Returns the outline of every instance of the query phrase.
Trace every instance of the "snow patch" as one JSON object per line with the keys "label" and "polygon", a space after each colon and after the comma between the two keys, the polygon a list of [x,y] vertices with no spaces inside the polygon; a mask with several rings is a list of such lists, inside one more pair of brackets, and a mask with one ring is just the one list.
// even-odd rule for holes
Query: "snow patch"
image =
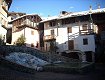
{"label": "snow patch", "polygon": [[47,64],[50,64],[48,62],[38,58],[37,57],[30,54],[18,52],[12,52],[14,53],[10,53],[9,56],[4,57],[8,60],[16,63],[27,67],[35,69],[36,71],[40,71],[44,69],[41,67]]}

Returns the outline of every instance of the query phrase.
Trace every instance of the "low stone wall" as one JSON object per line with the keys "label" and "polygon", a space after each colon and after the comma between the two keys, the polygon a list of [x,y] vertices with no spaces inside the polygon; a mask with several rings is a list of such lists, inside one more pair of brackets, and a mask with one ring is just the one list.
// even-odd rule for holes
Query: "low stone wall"
{"label": "low stone wall", "polygon": [[36,49],[24,46],[20,46],[10,45],[6,45],[4,46],[0,46],[0,55],[4,57],[7,55],[8,55],[13,52],[21,52],[29,54],[36,56],[36,57],[49,62],[50,57],[53,61],[64,61],[71,62],[75,62],[75,59],[71,59],[57,54],[50,55],[49,53],[46,53]]}
{"label": "low stone wall", "polygon": [[35,56],[39,58],[47,61],[47,57],[45,53],[44,55],[44,52],[42,52],[39,50],[32,48],[24,46],[16,46],[10,45],[6,45],[4,46],[0,46],[0,55],[4,57],[7,55],[8,55],[13,52],[21,52],[30,54]]}
{"label": "low stone wall", "polygon": [[36,70],[35,72],[35,69],[29,68],[16,63],[9,61],[2,57],[0,57],[0,66],[4,67],[15,70],[23,72],[35,74]]}

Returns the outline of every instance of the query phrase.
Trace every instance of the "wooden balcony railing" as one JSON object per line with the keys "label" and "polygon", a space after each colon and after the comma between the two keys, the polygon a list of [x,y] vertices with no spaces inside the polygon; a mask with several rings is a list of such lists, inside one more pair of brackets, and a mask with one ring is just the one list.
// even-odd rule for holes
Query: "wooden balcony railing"
{"label": "wooden balcony railing", "polygon": [[28,23],[27,21],[23,21],[25,22],[21,22],[21,23],[17,25],[17,29],[18,28],[25,26],[28,26],[33,28],[37,28],[37,25],[39,24],[32,22]]}
{"label": "wooden balcony railing", "polygon": [[89,29],[85,30],[79,30],[81,31],[70,35],[68,35],[68,40],[70,40],[75,38],[79,36],[80,35],[89,35],[94,33],[94,30],[92,29]]}
{"label": "wooden balcony railing", "polygon": [[94,31],[93,29],[89,29],[85,30],[80,30],[80,34],[85,35],[91,34],[95,32]]}
{"label": "wooden balcony railing", "polygon": [[43,40],[46,42],[48,42],[56,40],[56,39],[55,35],[47,35],[43,37]]}

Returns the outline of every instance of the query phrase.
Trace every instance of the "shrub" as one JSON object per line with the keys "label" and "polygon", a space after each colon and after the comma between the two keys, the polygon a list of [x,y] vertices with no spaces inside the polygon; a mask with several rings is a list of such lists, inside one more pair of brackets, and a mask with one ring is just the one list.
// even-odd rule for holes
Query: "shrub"
{"label": "shrub", "polygon": [[2,35],[0,33],[0,45],[5,45]]}
{"label": "shrub", "polygon": [[17,39],[16,44],[18,46],[26,45],[25,44],[26,39],[23,34]]}

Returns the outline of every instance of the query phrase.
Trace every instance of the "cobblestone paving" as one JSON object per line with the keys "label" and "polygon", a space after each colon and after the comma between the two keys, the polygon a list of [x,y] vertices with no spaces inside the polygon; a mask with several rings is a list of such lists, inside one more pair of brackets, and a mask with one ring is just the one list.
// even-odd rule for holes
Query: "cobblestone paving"
{"label": "cobblestone paving", "polygon": [[105,80],[105,69],[101,68],[96,69],[94,72],[91,72],[83,75],[79,74],[68,74],[60,73],[46,72],[38,72],[34,74],[32,74],[20,72],[6,68],[0,67],[0,80]]}

